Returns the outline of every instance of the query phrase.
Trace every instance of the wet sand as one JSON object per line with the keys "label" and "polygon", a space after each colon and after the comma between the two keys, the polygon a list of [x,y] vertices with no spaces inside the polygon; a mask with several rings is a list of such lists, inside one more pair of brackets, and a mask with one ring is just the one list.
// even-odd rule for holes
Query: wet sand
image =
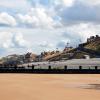
{"label": "wet sand", "polygon": [[76,74],[0,74],[0,100],[100,100],[100,75],[86,74],[87,75],[78,74],[74,75]]}

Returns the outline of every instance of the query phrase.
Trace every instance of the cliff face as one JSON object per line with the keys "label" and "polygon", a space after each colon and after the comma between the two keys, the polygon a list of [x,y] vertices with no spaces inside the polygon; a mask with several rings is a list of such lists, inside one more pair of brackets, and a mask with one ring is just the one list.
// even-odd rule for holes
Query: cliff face
{"label": "cliff face", "polygon": [[85,55],[87,55],[91,58],[100,57],[100,38],[97,34],[96,37],[92,36],[86,40],[88,41],[86,42],[81,44],[76,48],[70,49],[72,50],[64,51],[58,55],[52,56],[46,60],[55,61],[53,60],[58,60],[73,59],[78,59],[85,58]]}
{"label": "cliff face", "polygon": [[[76,47],[76,51],[74,51],[74,58],[78,58],[76,57],[80,58],[83,58],[85,54],[86,55],[89,55],[91,57],[89,58],[100,57],[100,38],[97,34],[96,37],[92,36],[86,40],[88,41],[84,43],[79,45],[77,49]],[[77,52],[78,51],[80,52]]]}
{"label": "cliff face", "polygon": [[86,45],[84,48],[90,49],[95,51],[100,52],[100,39],[95,41],[94,41]]}

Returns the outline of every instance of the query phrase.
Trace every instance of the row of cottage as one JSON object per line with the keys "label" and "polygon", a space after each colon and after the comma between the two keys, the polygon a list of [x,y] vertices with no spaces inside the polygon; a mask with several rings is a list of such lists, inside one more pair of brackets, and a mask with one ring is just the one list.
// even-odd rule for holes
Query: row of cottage
{"label": "row of cottage", "polygon": [[23,63],[21,64],[26,63],[32,62],[35,61],[33,62],[42,61],[43,57],[54,54],[55,53],[59,53],[59,51],[53,51],[51,52],[43,52],[39,55],[34,54],[29,52],[25,54],[21,55],[13,54],[14,55],[9,55],[5,57],[3,57],[1,61],[0,60],[1,64],[3,63],[8,64],[19,64]]}
{"label": "row of cottage", "polygon": [[[45,52],[41,52],[41,54],[39,55],[34,54],[29,52],[25,54],[21,55],[13,54],[14,55],[9,55],[5,57],[2,58],[2,63],[5,62],[3,63],[10,64],[22,64],[20,63],[24,64],[22,63],[34,62],[43,61],[43,57],[44,58],[48,56],[56,54],[62,52],[58,50],[54,50],[56,51],[51,51],[47,52],[43,51]],[[67,50],[70,50],[68,49],[67,48],[66,46],[63,51],[65,52]]]}

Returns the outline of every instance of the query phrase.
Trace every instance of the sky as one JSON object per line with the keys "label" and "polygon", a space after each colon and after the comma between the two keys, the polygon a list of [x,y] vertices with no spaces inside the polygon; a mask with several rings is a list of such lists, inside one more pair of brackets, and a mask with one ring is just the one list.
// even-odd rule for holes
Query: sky
{"label": "sky", "polygon": [[100,35],[100,0],[0,0],[0,56],[4,56],[12,54],[23,54],[28,52],[32,52],[38,54],[43,51],[55,50],[57,47],[60,51],[61,50],[65,47],[66,43],[69,43],[70,46],[74,46],[74,47],[78,46],[79,43],[84,42],[85,42],[87,38],[93,35]]}

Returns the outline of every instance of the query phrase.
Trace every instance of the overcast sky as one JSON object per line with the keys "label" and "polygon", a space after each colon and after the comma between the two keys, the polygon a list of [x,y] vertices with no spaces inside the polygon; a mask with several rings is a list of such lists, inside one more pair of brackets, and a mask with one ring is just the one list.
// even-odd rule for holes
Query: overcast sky
{"label": "overcast sky", "polygon": [[66,44],[68,41],[70,44],[70,46],[76,46],[79,44],[78,43],[86,41],[86,38],[92,35],[100,34],[100,0],[0,0],[0,56],[3,56],[11,54],[22,54],[28,52],[39,53],[44,50],[48,51],[49,50],[53,50],[57,48],[62,49]]}

